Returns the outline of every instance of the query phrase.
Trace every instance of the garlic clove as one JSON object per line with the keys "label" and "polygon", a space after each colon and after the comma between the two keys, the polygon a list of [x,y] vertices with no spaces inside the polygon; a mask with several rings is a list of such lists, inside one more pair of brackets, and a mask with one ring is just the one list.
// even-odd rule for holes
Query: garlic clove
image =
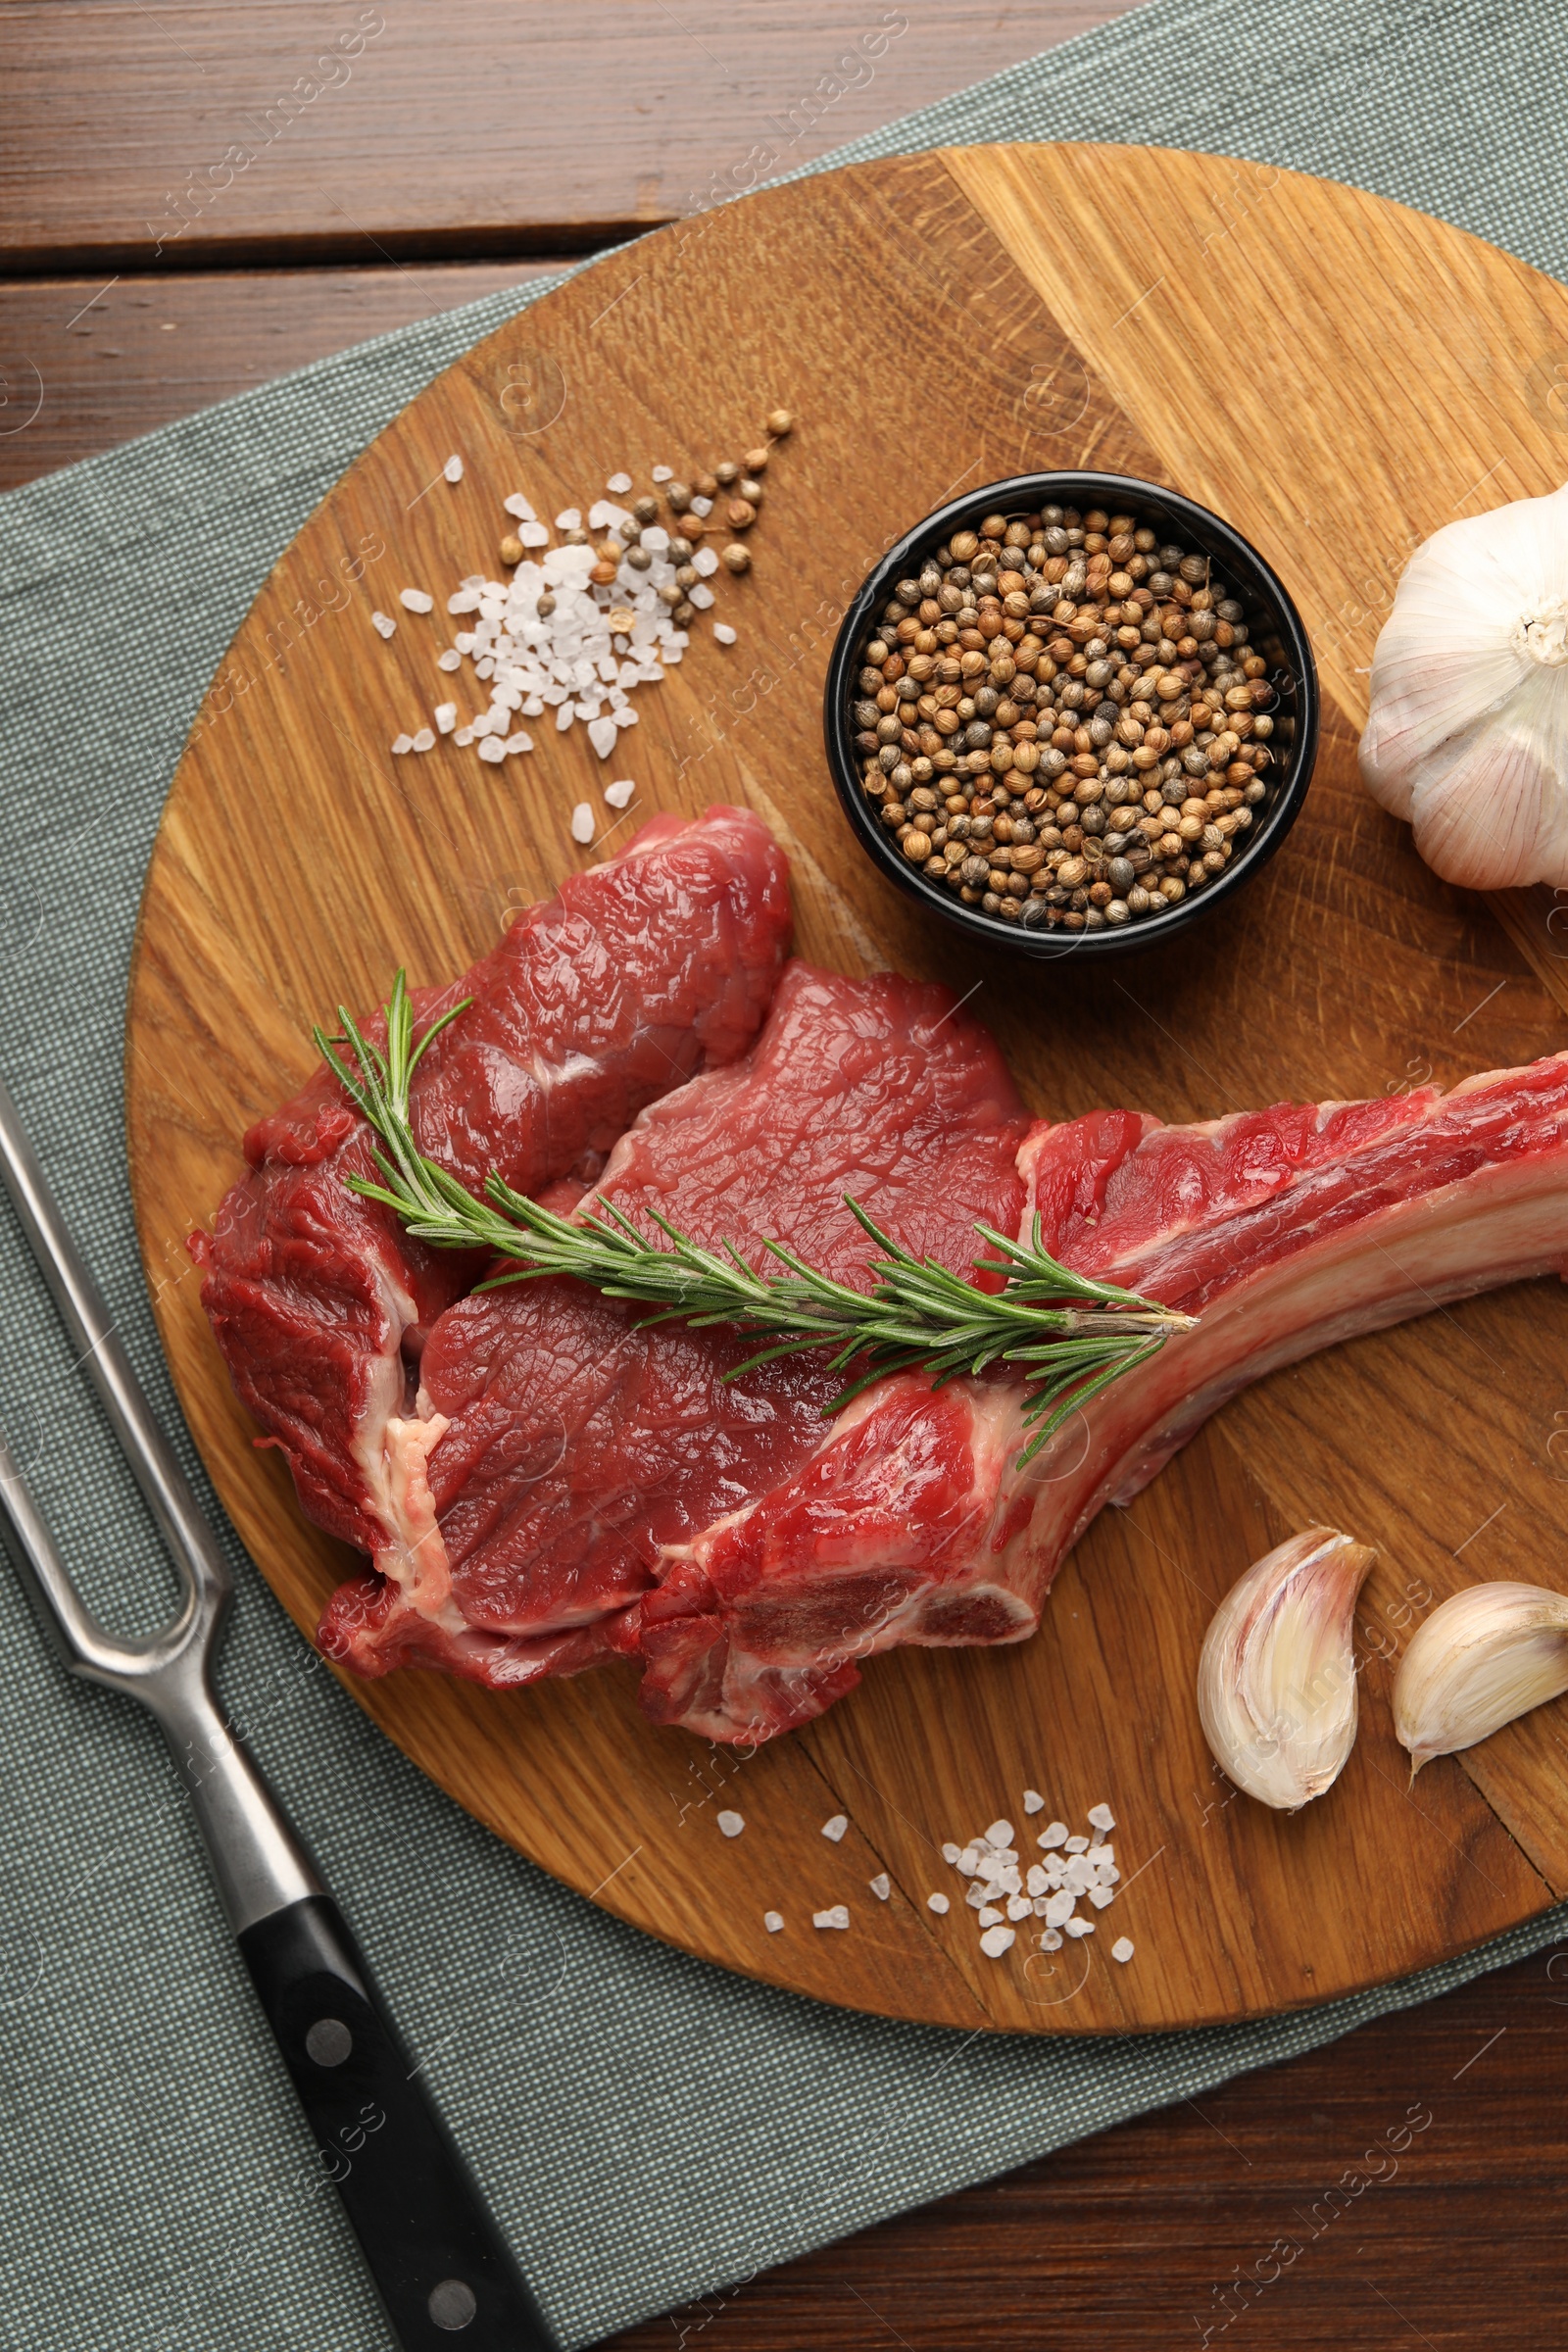
{"label": "garlic clove", "polygon": [[1412,1777],[1433,1757],[1468,1748],[1529,1710],[1568,1690],[1568,1596],[1529,1584],[1498,1582],[1469,1588],[1442,1603],[1413,1636],[1397,1671],[1394,1691],[1396,1735],[1411,1756]]}
{"label": "garlic clove", "polygon": [[1237,1786],[1265,1805],[1294,1810],[1320,1794],[1336,1780],[1354,1742],[1357,1721],[1357,1685],[1351,1633],[1355,1604],[1376,1553],[1339,1531],[1316,1525],[1290,1539],[1253,1564],[1221,1603],[1205,1635],[1198,1672],[1198,1703],[1205,1736],[1218,1762]]}

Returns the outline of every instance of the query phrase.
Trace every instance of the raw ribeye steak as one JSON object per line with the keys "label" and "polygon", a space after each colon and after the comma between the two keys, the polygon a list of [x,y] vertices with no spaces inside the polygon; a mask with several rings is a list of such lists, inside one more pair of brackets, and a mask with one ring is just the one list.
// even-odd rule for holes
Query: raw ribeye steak
{"label": "raw ribeye steak", "polygon": [[[741,1054],[755,1038],[784,959],[791,920],[785,860],[765,829],[747,811],[713,807],[697,822],[659,816],[613,861],[569,877],[555,900],[530,907],[477,965],[448,988],[415,992],[419,1025],[466,996],[474,1001],[423,1055],[413,1084],[413,1118],[420,1147],[477,1190],[491,1167],[527,1194],[568,1177],[590,1182],[632,1118],[661,1096]],[[427,1328],[484,1271],[482,1258],[426,1250],[408,1238],[393,1215],[348,1192],[345,1176],[374,1173],[368,1132],[338,1084],[324,1069],[294,1100],[244,1137],[250,1171],[220,1203],[212,1234],[193,1237],[192,1250],[206,1270],[202,1298],[240,1397],[287,1458],[304,1510],[327,1530],[377,1555],[404,1539],[418,1463],[397,1434],[413,1408],[419,1353]]]}
{"label": "raw ribeye steak", "polygon": [[[1033,1129],[1019,1155],[1028,1186],[1024,1224],[1040,1209],[1046,1247],[1066,1263],[1198,1315],[1200,1322],[1103,1392],[1019,1475],[1021,1392],[1002,1374],[980,1387],[958,1382],[908,1410],[929,1450],[941,1447],[940,1425],[973,1410],[972,1431],[953,1431],[952,1460],[970,1464],[970,1506],[993,1553],[973,1587],[1013,1611],[1008,1626],[960,1625],[951,1640],[1019,1639],[1032,1630],[1060,1558],[1106,1501],[1128,1501],[1223,1401],[1252,1380],[1323,1348],[1505,1283],[1568,1270],[1568,1055],[1479,1076],[1456,1088],[1358,1102],[1288,1105],[1175,1129],[1124,1110]],[[940,1583],[876,1616],[848,1647],[833,1619],[842,1578],[864,1585],[877,1565],[900,1559],[906,1524],[901,1458],[882,1434],[912,1385],[906,1378],[862,1396],[797,1476],[664,1556],[660,1590],[640,1610],[646,1704],[715,1739],[755,1739],[759,1690],[793,1695],[802,1721],[855,1681],[855,1658],[902,1642],[943,1639],[931,1613]],[[860,1446],[852,1476],[839,1472],[847,1442]]]}
{"label": "raw ribeye steak", "polygon": [[[982,1546],[971,1504],[978,1443],[969,1383],[933,1403],[927,1380],[889,1381],[842,1420],[830,1468],[820,1467],[832,1425],[821,1411],[844,1384],[813,1354],[723,1380],[757,1346],[736,1334],[638,1328],[640,1310],[559,1279],[475,1294],[443,1313],[423,1348],[418,1423],[406,1425],[419,1462],[405,1484],[415,1502],[403,1544],[377,1555],[382,1574],[342,1587],[322,1623],[325,1647],[363,1673],[428,1663],[499,1686],[578,1668],[616,1651],[660,1660],[666,1638],[640,1604],[704,1537],[799,1477],[813,1487],[825,1524],[813,1546],[788,1660],[770,1655],[748,1701],[744,1735],[756,1739],[816,1710],[837,1688],[854,1681],[853,1644],[918,1589],[947,1639],[988,1639],[1013,1630],[1014,1612],[974,1570]],[[842,1281],[868,1288],[871,1246],[843,1203],[848,1192],[905,1248],[964,1270],[979,1251],[975,1219],[1014,1231],[1024,1197],[1015,1159],[1028,1123],[994,1042],[942,989],[884,976],[856,981],[790,964],[755,1049],[740,1064],[700,1078],[645,1112],[615,1150],[595,1193],[646,1226],[649,1207],[710,1248],[731,1239],[760,1266],[770,1236]],[[647,1685],[661,1714],[681,1714],[655,1663]],[[947,1551],[965,1563],[953,1594],[944,1592]],[[870,1481],[892,1481],[874,1528]],[[790,1605],[782,1573],[773,1599]],[[691,1650],[690,1611],[678,1640]]]}

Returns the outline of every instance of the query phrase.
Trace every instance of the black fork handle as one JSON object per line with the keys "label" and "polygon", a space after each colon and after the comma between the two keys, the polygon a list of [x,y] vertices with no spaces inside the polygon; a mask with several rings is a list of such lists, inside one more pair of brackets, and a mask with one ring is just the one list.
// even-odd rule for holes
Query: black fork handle
{"label": "black fork handle", "polygon": [[317,1894],[245,1928],[237,1940],[316,2137],[318,2160],[337,2188],[399,2340],[408,2352],[461,2343],[466,2352],[556,2352],[555,2341],[453,2138],[413,2070],[331,1897]]}

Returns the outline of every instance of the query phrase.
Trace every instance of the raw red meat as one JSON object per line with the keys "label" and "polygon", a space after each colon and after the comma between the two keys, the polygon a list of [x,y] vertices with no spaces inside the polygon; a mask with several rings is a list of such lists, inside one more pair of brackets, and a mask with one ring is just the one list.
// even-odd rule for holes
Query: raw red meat
{"label": "raw red meat", "polygon": [[[796,1476],[666,1556],[660,1590],[642,1608],[646,1705],[715,1739],[755,1739],[760,1690],[779,1698],[769,1729],[806,1719],[854,1685],[857,1658],[902,1642],[1018,1640],[1032,1631],[1059,1560],[1106,1501],[1128,1501],[1225,1399],[1257,1377],[1333,1344],[1504,1283],[1568,1270],[1568,1054],[1516,1070],[1486,1074],[1455,1088],[1360,1102],[1282,1106],[1177,1129],[1123,1110],[1032,1129],[1018,1158],[1050,1250],[1065,1262],[1200,1316],[1200,1324],[1102,1394],[1019,1475],[1021,1391],[1004,1376],[918,1398],[908,1378],[870,1391]],[[850,1641],[844,1620],[859,1592],[867,1614]]]}
{"label": "raw red meat", "polygon": [[[414,997],[420,1023],[466,996],[474,1001],[421,1059],[413,1087],[414,1125],[421,1146],[477,1189],[491,1166],[530,1194],[569,1175],[590,1183],[635,1114],[698,1071],[730,1061],[751,1043],[773,991],[791,928],[786,864],[766,830],[749,812],[714,807],[695,823],[659,816],[612,862],[568,878],[557,899],[530,908],[461,981]],[[241,1398],[287,1456],[303,1508],[325,1529],[373,1553],[417,1534],[420,1494],[417,1449],[391,1439],[412,1404],[424,1332],[477,1278],[483,1263],[411,1243],[393,1216],[347,1192],[346,1175],[374,1173],[367,1128],[324,1069],[290,1103],[250,1130],[243,1143],[251,1168],[191,1247],[206,1269],[202,1298]]]}
{"label": "raw red meat", "polygon": [[[470,1296],[440,1317],[422,1354],[421,1422],[406,1425],[419,1456],[413,1540],[333,1599],[322,1629],[327,1649],[365,1673],[424,1662],[503,1685],[578,1667],[617,1649],[644,1655],[659,1714],[690,1716],[693,1559],[734,1518],[746,1520],[751,1554],[763,1538],[757,1497],[774,1498],[782,1527],[796,1481],[804,1481],[826,1524],[796,1613],[791,1652],[760,1662],[740,1734],[755,1739],[826,1703],[824,1678],[846,1688],[856,1674],[844,1652],[880,1609],[941,1586],[944,1550],[969,1526],[976,1454],[973,1406],[956,1390],[933,1406],[927,1381],[889,1382],[835,1425],[821,1415],[843,1383],[813,1355],[723,1380],[756,1347],[737,1335],[637,1327],[640,1310],[558,1280]],[[760,1265],[769,1235],[843,1281],[868,1287],[870,1245],[842,1202],[847,1191],[905,1247],[963,1270],[976,1254],[975,1219],[1014,1229],[1024,1200],[1015,1159],[1028,1124],[993,1041],[944,991],[888,977],[851,980],[790,964],[757,1047],[744,1062],[701,1078],[645,1112],[614,1152],[596,1192],[635,1218],[650,1205],[708,1247],[733,1238]],[[996,1638],[1013,1605],[967,1593],[942,1638]],[[662,1576],[686,1601],[677,1641],[639,1604]],[[875,1482],[893,1477],[890,1532],[871,1525]],[[778,1617],[792,1604],[781,1589],[767,1602]],[[787,1526],[797,1547],[805,1540],[799,1511]]]}

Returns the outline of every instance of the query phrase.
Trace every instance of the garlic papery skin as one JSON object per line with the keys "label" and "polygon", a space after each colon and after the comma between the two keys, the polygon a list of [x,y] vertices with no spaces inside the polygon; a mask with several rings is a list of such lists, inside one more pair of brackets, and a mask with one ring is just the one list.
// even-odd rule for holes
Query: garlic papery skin
{"label": "garlic papery skin", "polygon": [[1531,1709],[1568,1690],[1568,1595],[1527,1584],[1498,1582],[1469,1588],[1442,1603],[1412,1637],[1395,1679],[1394,1703],[1396,1735],[1411,1756],[1412,1777],[1433,1757],[1468,1748]]}
{"label": "garlic papery skin", "polygon": [[1351,1751],[1357,1728],[1357,1689],[1352,1631],[1355,1604],[1376,1553],[1336,1529],[1313,1525],[1260,1558],[1226,1595],[1207,1630],[1199,1664],[1198,1700],[1203,1730],[1216,1759],[1237,1786],[1265,1805],[1294,1811],[1331,1787]]}
{"label": "garlic papery skin", "polygon": [[1464,888],[1507,889],[1535,882],[1568,885],[1568,489],[1446,525],[1416,550],[1401,577],[1372,663],[1369,718],[1360,743],[1360,771],[1375,800],[1412,825],[1419,855],[1444,878]]}

